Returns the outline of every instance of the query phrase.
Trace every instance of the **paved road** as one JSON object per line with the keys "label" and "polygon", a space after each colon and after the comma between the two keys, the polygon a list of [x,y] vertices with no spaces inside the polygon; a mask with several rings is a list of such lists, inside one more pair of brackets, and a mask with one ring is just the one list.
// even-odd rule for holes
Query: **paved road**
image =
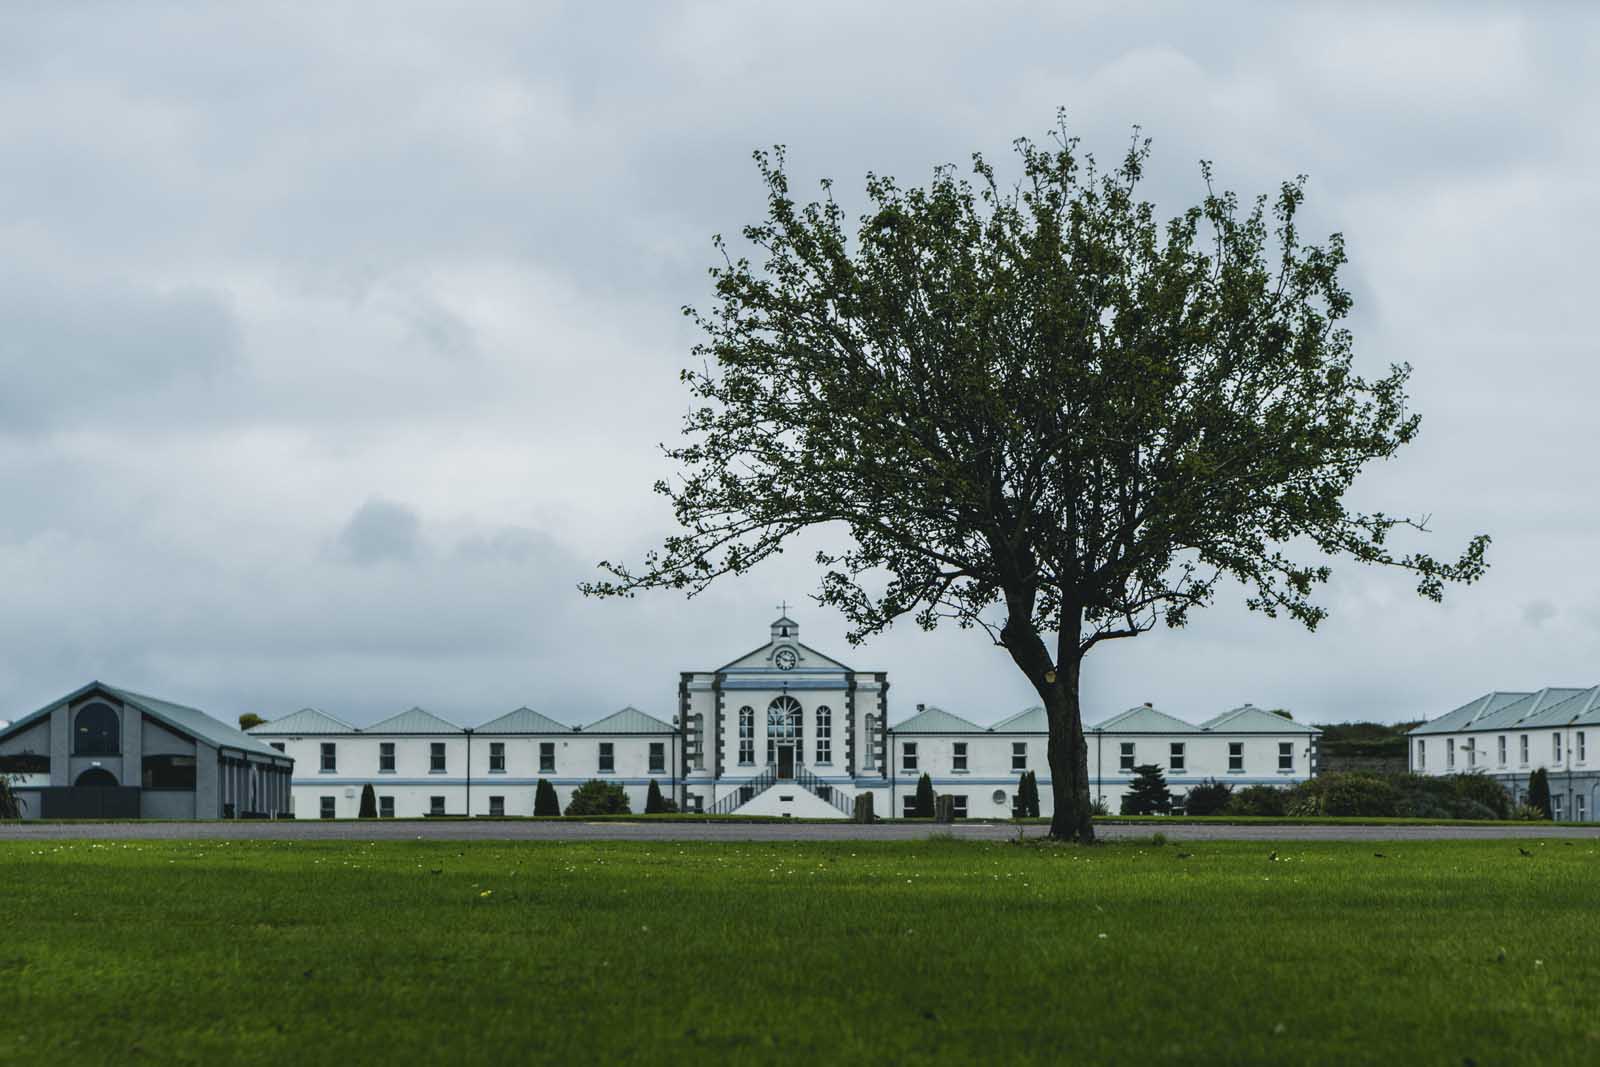
{"label": "paved road", "polygon": [[[1015,840],[1019,828],[1001,824],[961,823],[935,828],[925,823],[889,822],[866,826],[849,823],[743,823],[527,821],[306,821],[272,822],[25,823],[0,825],[0,841],[49,839],[288,840],[376,841],[381,840],[517,841],[753,841],[922,840],[937,830],[963,840]],[[1096,828],[1103,839],[1146,838],[1159,829],[1172,841],[1387,841],[1573,838],[1600,840],[1600,824],[1590,827],[1562,827],[1525,823],[1509,823],[1499,826],[1246,826],[1209,824],[1107,825]],[[1026,826],[1022,832],[1031,838],[1044,835],[1043,826]]]}

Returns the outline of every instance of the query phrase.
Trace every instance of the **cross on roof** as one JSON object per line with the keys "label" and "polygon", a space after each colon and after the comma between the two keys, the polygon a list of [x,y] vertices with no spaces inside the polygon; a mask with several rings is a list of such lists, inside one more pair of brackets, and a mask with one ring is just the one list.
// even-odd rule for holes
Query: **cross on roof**
{"label": "cross on roof", "polygon": [[780,603],[780,616],[787,616],[787,601],[785,600]]}

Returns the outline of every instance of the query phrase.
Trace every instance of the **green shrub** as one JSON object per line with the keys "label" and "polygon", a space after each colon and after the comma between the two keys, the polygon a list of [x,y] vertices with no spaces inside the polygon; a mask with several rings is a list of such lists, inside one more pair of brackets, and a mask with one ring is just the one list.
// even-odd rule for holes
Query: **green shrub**
{"label": "green shrub", "polygon": [[924,772],[918,780],[913,806],[912,816],[922,818],[933,818],[935,814],[935,795],[930,776]]}
{"label": "green shrub", "polygon": [[1205,816],[1220,814],[1225,810],[1232,797],[1232,787],[1224,783],[1220,783],[1213,779],[1208,780],[1190,788],[1185,798],[1183,806],[1186,815]]}
{"label": "green shrub", "polygon": [[1517,804],[1513,810],[1510,818],[1520,821],[1538,821],[1543,820],[1547,817],[1544,812],[1537,808],[1526,804]]}
{"label": "green shrub", "polygon": [[1223,810],[1225,814],[1232,816],[1274,817],[1286,815],[1287,795],[1285,790],[1275,786],[1258,784],[1245,787],[1233,793]]}
{"label": "green shrub", "polygon": [[5,775],[0,775],[0,819],[20,819],[25,805],[13,788],[12,779]]}
{"label": "green shrub", "polygon": [[1399,814],[1402,798],[1401,790],[1390,780],[1366,773],[1332,773],[1311,778],[1286,791],[1285,814],[1292,816],[1321,816],[1390,817]]}
{"label": "green shrub", "polygon": [[1548,776],[1546,770],[1541,767],[1533,772],[1529,781],[1527,800],[1527,805],[1538,810],[1542,813],[1542,818],[1548,820],[1552,818],[1552,808]]}
{"label": "green shrub", "polygon": [[1450,779],[1455,795],[1464,802],[1489,811],[1487,818],[1505,819],[1509,817],[1511,809],[1511,798],[1501,784],[1483,773],[1452,775]]}
{"label": "green shrub", "polygon": [[625,791],[620,784],[598,779],[591,779],[573,791],[571,800],[564,814],[570,816],[631,814],[631,807]]}
{"label": "green shrub", "polygon": [[674,813],[678,810],[675,802],[664,797],[656,780],[652,778],[649,782],[645,807],[645,814],[653,814]]}
{"label": "green shrub", "polygon": [[1121,801],[1121,814],[1129,815],[1170,814],[1172,799],[1160,766],[1152,763],[1134,767],[1135,775]]}
{"label": "green shrub", "polygon": [[1097,817],[1104,817],[1110,814],[1109,809],[1103,798],[1097,798],[1091,802],[1091,815]]}
{"label": "green shrub", "polygon": [[378,815],[377,797],[373,785],[369,783],[364,785],[359,804],[358,818],[365,819],[376,819]]}
{"label": "green shrub", "polygon": [[1016,801],[1013,808],[1013,817],[1024,818],[1037,818],[1040,814],[1040,799],[1036,776],[1033,771],[1025,771],[1021,776]]}
{"label": "green shrub", "polygon": [[537,781],[534,805],[534,816],[539,817],[557,817],[561,815],[561,811],[557,794],[552,784],[548,781],[542,778]]}

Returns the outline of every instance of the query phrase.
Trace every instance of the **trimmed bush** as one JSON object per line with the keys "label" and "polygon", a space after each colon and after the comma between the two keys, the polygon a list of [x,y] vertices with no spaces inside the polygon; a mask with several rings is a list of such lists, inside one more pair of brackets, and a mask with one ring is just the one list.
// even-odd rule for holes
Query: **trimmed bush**
{"label": "trimmed bush", "polygon": [[930,776],[924,772],[919,779],[916,789],[913,806],[912,816],[922,818],[933,818],[935,814],[936,802]]}
{"label": "trimmed bush", "polygon": [[539,817],[559,817],[561,813],[558,796],[552,784],[547,780],[540,778],[537,783],[534,805],[534,816]]}
{"label": "trimmed bush", "polygon": [[1035,818],[1040,816],[1040,800],[1036,776],[1033,771],[1026,771],[1021,775],[1016,800],[1013,809],[1013,816],[1019,818]]}
{"label": "trimmed bush", "polygon": [[1232,794],[1224,809],[1224,814],[1235,816],[1279,817],[1285,815],[1287,810],[1287,792],[1279,787],[1258,784],[1244,787]]}
{"label": "trimmed bush", "polygon": [[1511,808],[1510,796],[1501,784],[1483,773],[1472,773],[1451,776],[1451,782],[1456,796],[1465,804],[1476,805],[1490,812],[1488,818],[1509,819]]}
{"label": "trimmed bush", "polygon": [[649,814],[674,813],[678,810],[676,803],[664,797],[656,780],[652,778],[649,782],[644,813]]}
{"label": "trimmed bush", "polygon": [[1529,781],[1527,800],[1527,805],[1540,811],[1543,819],[1548,820],[1552,818],[1552,807],[1548,776],[1545,768],[1541,767],[1533,772]]}
{"label": "trimmed bush", "polygon": [[369,783],[364,785],[360,800],[358,817],[362,819],[376,819],[378,815],[378,807],[376,794],[373,785]]}
{"label": "trimmed bush", "polygon": [[1364,773],[1333,773],[1309,779],[1288,791],[1286,813],[1293,816],[1318,815],[1357,817],[1390,817],[1398,815],[1402,797],[1399,788],[1389,780]]}
{"label": "trimmed bush", "polygon": [[1226,808],[1232,798],[1232,787],[1225,783],[1218,782],[1213,778],[1191,788],[1186,795],[1183,806],[1186,815],[1205,816],[1221,814]]}
{"label": "trimmed bush", "polygon": [[1154,764],[1147,764],[1134,767],[1135,776],[1130,784],[1129,791],[1121,798],[1121,814],[1130,815],[1170,814],[1172,803],[1171,795],[1160,767]]}
{"label": "trimmed bush", "polygon": [[598,779],[591,779],[573,791],[571,800],[564,814],[568,816],[631,814],[631,807],[625,791],[620,784]]}

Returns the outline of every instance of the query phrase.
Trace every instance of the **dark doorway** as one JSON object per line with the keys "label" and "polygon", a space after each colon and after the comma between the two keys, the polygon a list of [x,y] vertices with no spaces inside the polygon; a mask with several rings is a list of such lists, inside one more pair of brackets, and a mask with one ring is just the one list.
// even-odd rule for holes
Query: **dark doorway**
{"label": "dark doorway", "polygon": [[115,776],[103,768],[90,768],[79,775],[75,783],[76,788],[116,788],[119,784]]}
{"label": "dark doorway", "polygon": [[794,778],[795,760],[795,749],[793,745],[781,744],[777,746],[777,778],[785,780]]}

